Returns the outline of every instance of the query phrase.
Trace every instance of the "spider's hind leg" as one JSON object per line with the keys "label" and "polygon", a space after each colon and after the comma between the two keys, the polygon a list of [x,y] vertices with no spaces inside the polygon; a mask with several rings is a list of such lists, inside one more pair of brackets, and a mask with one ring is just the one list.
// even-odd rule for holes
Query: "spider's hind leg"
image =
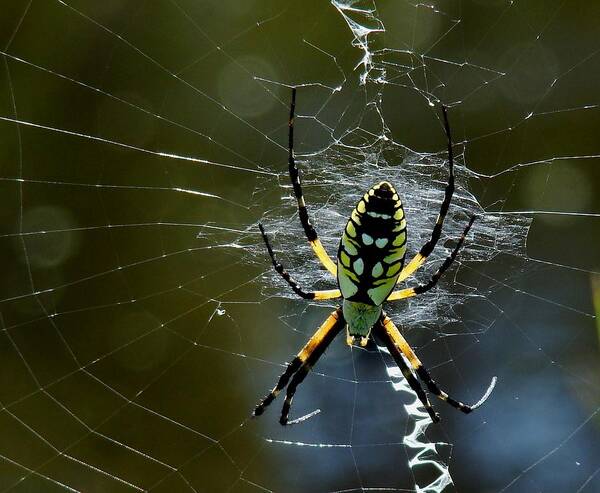
{"label": "spider's hind leg", "polygon": [[298,167],[295,161],[294,144],[294,127],[296,96],[296,88],[293,88],[288,123],[288,167],[290,178],[295,196],[297,201],[298,215],[308,241],[321,264],[336,278],[337,272],[337,265],[328,254],[319,239],[316,231],[310,220],[302,190],[300,174]]}
{"label": "spider's hind leg", "polygon": [[444,196],[430,239],[422,247],[419,252],[402,270],[397,280],[398,284],[415,273],[426,261],[436,246],[441,236],[443,226],[455,189],[453,145],[451,132],[446,107],[442,105],[442,110],[444,126],[447,142],[448,165],[449,171],[448,181],[445,189]]}

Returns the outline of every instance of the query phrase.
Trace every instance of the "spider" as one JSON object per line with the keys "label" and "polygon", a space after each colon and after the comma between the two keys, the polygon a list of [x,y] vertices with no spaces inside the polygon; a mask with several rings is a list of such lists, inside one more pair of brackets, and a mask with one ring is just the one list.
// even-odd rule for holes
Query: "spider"
{"label": "spider", "polygon": [[427,283],[396,290],[395,286],[415,273],[426,261],[438,242],[454,191],[454,178],[452,141],[446,107],[441,106],[447,143],[449,175],[444,198],[430,239],[404,267],[407,235],[406,221],[402,203],[394,187],[387,181],[380,182],[365,193],[352,212],[341,238],[335,263],[326,252],[309,218],[301,187],[299,172],[294,156],[293,141],[296,89],[293,88],[289,115],[288,154],[289,173],[298,207],[298,214],[306,236],[319,261],[337,279],[338,289],[309,292],[302,289],[277,260],[263,226],[259,222],[259,228],[274,268],[298,296],[310,300],[325,300],[343,298],[342,306],[335,309],[286,368],[273,389],[255,408],[252,416],[259,416],[287,385],[287,390],[280,418],[281,425],[293,424],[304,419],[288,420],[293,397],[298,387],[335,337],[346,327],[346,342],[351,347],[356,341],[364,348],[371,333],[383,342],[433,422],[439,422],[439,416],[432,406],[417,377],[424,383],[428,391],[463,413],[469,413],[483,404],[492,392],[496,382],[495,376],[482,398],[475,405],[467,405],[451,397],[437,385],[401,333],[382,308],[383,302],[401,300],[422,294],[433,288],[455,259],[475,219],[471,217],[454,249]]}

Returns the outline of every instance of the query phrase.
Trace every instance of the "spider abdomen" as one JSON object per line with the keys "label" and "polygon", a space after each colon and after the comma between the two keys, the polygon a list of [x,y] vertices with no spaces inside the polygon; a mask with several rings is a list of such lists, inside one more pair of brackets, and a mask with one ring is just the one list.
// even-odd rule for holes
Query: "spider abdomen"
{"label": "spider abdomen", "polygon": [[338,251],[338,283],[344,299],[377,306],[381,305],[393,290],[403,265],[406,252],[406,223],[402,203],[393,186],[385,180],[371,188],[360,200],[353,211],[342,236]]}

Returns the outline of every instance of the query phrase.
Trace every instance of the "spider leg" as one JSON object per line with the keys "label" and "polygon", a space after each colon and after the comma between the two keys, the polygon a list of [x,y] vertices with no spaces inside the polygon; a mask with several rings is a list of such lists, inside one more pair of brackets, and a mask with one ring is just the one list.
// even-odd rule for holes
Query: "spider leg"
{"label": "spider leg", "polygon": [[254,417],[263,414],[265,408],[272,402],[288,383],[293,374],[294,376],[287,392],[286,399],[283,406],[280,422],[283,425],[287,424],[289,411],[291,406],[292,399],[297,387],[302,381],[326,349],[331,342],[343,328],[346,325],[340,308],[333,311],[288,366],[284,372],[280,377],[277,384],[269,394],[258,404],[253,413]]}
{"label": "spider leg", "polygon": [[490,396],[497,382],[497,377],[493,377],[486,391],[480,399],[475,404],[467,405],[453,398],[440,388],[430,375],[427,369],[423,366],[422,366],[416,370],[419,377],[422,381],[424,381],[429,391],[445,402],[458,409],[466,414],[470,413],[482,405]]}
{"label": "spider leg", "polygon": [[424,264],[427,258],[432,252],[440,238],[444,221],[455,189],[454,180],[452,138],[447,113],[446,107],[442,105],[442,110],[444,122],[444,126],[447,139],[447,143],[449,166],[449,175],[448,182],[445,189],[445,193],[436,222],[430,240],[422,246],[419,252],[402,270],[398,278],[397,283],[401,282],[410,276]]}
{"label": "spider leg", "polygon": [[476,217],[472,216],[457,243],[454,249],[435,273],[434,273],[429,282],[413,287],[395,291],[388,296],[387,301],[394,301],[412,297],[427,292],[435,286],[441,277],[454,261],[455,260]]}
{"label": "spider leg", "polygon": [[437,385],[405,339],[392,321],[388,316],[382,313],[382,321],[385,332],[390,340],[393,341],[393,345],[407,358],[415,372],[426,385],[429,391],[452,406],[467,414],[471,412],[483,404],[490,395],[495,386],[497,380],[494,376],[491,382],[483,396],[478,402],[472,405],[467,405],[451,397]]}
{"label": "spider leg", "polygon": [[435,411],[430,402],[425,392],[416,378],[404,360],[403,353],[386,330],[383,324],[383,319],[380,319],[373,329],[373,334],[381,340],[382,340],[411,388],[415,393],[421,403],[425,408],[431,419],[435,423],[440,421],[439,415]]}
{"label": "spider leg", "polygon": [[288,161],[289,173],[298,207],[298,214],[306,236],[314,252],[321,263],[335,278],[337,275],[337,267],[335,263],[327,253],[318,237],[317,233],[309,218],[307,209],[302,191],[299,170],[295,161],[293,146],[294,138],[294,123],[296,92],[296,88],[293,88],[290,109],[288,125],[289,129],[288,138]]}
{"label": "spider leg", "polygon": [[341,294],[340,290],[336,289],[330,290],[324,290],[311,292],[304,291],[277,260],[275,256],[267,235],[261,223],[259,223],[259,228],[273,265],[275,269],[280,275],[290,286],[295,293],[304,299],[317,300],[323,300],[339,298]]}
{"label": "spider leg", "polygon": [[293,398],[298,387],[302,382],[312,368],[324,353],[328,346],[344,327],[345,323],[342,312],[339,308],[335,313],[339,317],[334,327],[333,327],[325,333],[319,343],[314,346],[314,350],[309,354],[305,362],[293,376],[290,383],[287,388],[286,395],[283,405],[279,422],[282,425],[293,424],[288,420]]}

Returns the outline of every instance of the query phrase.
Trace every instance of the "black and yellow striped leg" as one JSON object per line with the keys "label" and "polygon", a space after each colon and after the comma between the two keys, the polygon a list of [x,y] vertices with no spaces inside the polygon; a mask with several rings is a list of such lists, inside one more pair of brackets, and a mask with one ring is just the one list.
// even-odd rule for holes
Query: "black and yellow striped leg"
{"label": "black and yellow striped leg", "polygon": [[297,356],[288,365],[285,371],[279,378],[278,382],[271,392],[258,404],[253,413],[254,416],[259,416],[263,414],[265,408],[270,405],[280,392],[288,383],[291,376],[302,366],[302,362]]}
{"label": "black and yellow striped leg", "polygon": [[416,371],[418,376],[425,384],[430,392],[437,396],[440,399],[446,402],[450,405],[458,409],[466,414],[470,413],[482,405],[488,398],[491,394],[496,384],[497,378],[493,377],[488,388],[478,402],[472,405],[467,405],[451,397],[439,387],[435,381],[433,380],[428,371],[424,366],[420,366]]}
{"label": "black and yellow striped leg", "polygon": [[383,324],[383,319],[379,320],[373,329],[373,333],[378,339],[382,340],[411,388],[415,393],[420,402],[424,406],[432,421],[436,423],[440,421],[439,415],[435,411],[422,387],[406,363],[401,351],[387,332]]}
{"label": "black and yellow striped leg", "polygon": [[427,370],[389,317],[384,313],[381,320],[385,333],[397,349],[402,352],[411,365],[413,369],[419,377],[425,384],[429,391],[445,402],[467,414],[471,412],[483,404],[491,394],[496,384],[496,377],[493,377],[491,382],[483,396],[478,402],[473,405],[467,405],[453,398],[440,388],[432,378]]}
{"label": "black and yellow striped leg", "polygon": [[337,276],[337,266],[325,250],[319,239],[316,231],[309,218],[307,209],[302,191],[299,170],[295,161],[293,146],[294,140],[294,124],[296,93],[296,88],[293,88],[290,109],[288,125],[289,130],[288,137],[288,161],[289,173],[297,203],[299,217],[306,236],[314,252],[322,264],[334,277]]}
{"label": "black and yellow striped leg", "polygon": [[275,256],[271,245],[267,235],[261,223],[259,223],[259,228],[273,265],[275,269],[290,286],[295,293],[304,299],[317,300],[323,300],[339,298],[341,294],[340,290],[336,289],[332,290],[324,290],[311,292],[304,291],[277,260]]}
{"label": "black and yellow striped leg", "polygon": [[328,317],[298,354],[287,367],[283,374],[280,377],[277,384],[273,389],[257,406],[254,411],[253,415],[256,416],[263,414],[265,408],[272,402],[288,383],[292,377],[292,380],[289,385],[282,411],[280,422],[283,426],[288,423],[288,417],[294,393],[300,384],[331,342],[345,326],[345,322],[342,314],[342,310],[338,308]]}
{"label": "black and yellow striped leg", "polygon": [[442,105],[442,110],[444,122],[444,126],[447,139],[447,147],[449,166],[449,175],[448,182],[445,188],[445,193],[436,222],[430,240],[422,246],[419,252],[402,270],[398,278],[397,283],[401,282],[410,276],[423,265],[428,257],[434,249],[441,236],[443,223],[448,211],[455,188],[454,170],[452,140],[446,107]]}
{"label": "black and yellow striped leg", "polygon": [[429,282],[413,287],[392,292],[387,299],[387,301],[394,301],[411,297],[427,292],[435,286],[441,277],[454,261],[455,260],[476,217],[477,216],[472,216],[452,252],[445,260],[438,270],[434,273]]}
{"label": "black and yellow striped leg", "polygon": [[290,410],[295,393],[297,388],[302,382],[312,368],[324,353],[328,346],[344,327],[345,325],[340,308],[335,313],[338,319],[334,326],[325,333],[305,362],[295,374],[287,388],[285,401],[284,401],[280,418],[280,425],[287,425]]}

